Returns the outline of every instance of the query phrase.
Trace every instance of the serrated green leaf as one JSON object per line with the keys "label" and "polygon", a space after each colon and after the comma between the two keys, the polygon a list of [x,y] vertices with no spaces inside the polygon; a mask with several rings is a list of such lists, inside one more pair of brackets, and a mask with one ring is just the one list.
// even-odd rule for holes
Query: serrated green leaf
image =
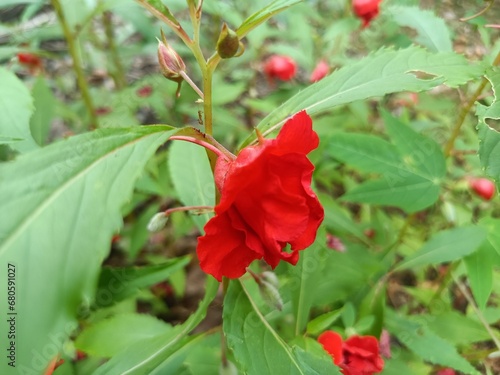
{"label": "serrated green leaf", "polygon": [[[382,49],[353,64],[349,65],[338,70],[316,83],[311,85],[284,103],[261,121],[257,127],[265,134],[271,129],[282,125],[287,117],[299,111],[304,109],[311,115],[337,106],[355,101],[402,91],[412,91],[416,92],[425,91],[444,83],[452,88],[478,77],[484,73],[484,68],[479,65],[471,65],[463,56],[452,53],[441,53],[433,54],[419,47],[413,46],[407,49],[399,50]],[[256,138],[252,135],[243,142],[242,147],[249,144]],[[417,78],[417,72],[432,76],[431,79]]]}
{"label": "serrated green leaf", "polygon": [[446,24],[443,19],[438,17],[431,11],[427,10],[423,10],[417,7],[403,6],[390,6],[385,9],[384,14],[392,16],[394,21],[401,26],[410,27],[417,31],[417,36],[416,41],[426,47],[430,50],[436,52],[451,52],[453,49],[449,31]]}
{"label": "serrated green leaf", "polygon": [[205,317],[209,305],[215,297],[219,287],[219,283],[209,275],[207,278],[205,295],[198,308],[184,323],[176,326],[170,331],[165,334],[158,335],[152,338],[142,340],[130,346],[125,350],[121,352],[96,370],[93,375],[142,375],[151,373],[186,347],[193,340],[197,337],[187,336]]}
{"label": "serrated green leaf", "polygon": [[476,226],[470,225],[442,231],[435,235],[422,247],[413,254],[409,256],[394,269],[399,270],[418,267],[427,265],[453,261],[460,259],[475,252],[484,241],[487,235],[487,231],[481,226]]}
{"label": "serrated green leaf", "polygon": [[0,136],[10,139],[22,139],[19,141],[10,143],[11,147],[16,150],[22,152],[26,152],[34,150],[39,147],[31,135],[29,121],[34,109],[33,100],[29,91],[26,87],[15,74],[5,69],[0,67],[0,114]]}
{"label": "serrated green leaf", "polygon": [[224,302],[223,319],[223,327],[229,348],[232,350],[244,373],[253,374],[261,374],[265,373],[276,374],[313,374],[317,375],[324,374],[340,374],[328,355],[321,357],[306,354],[299,348],[291,348],[281,339],[262,314],[243,285],[239,280],[235,280],[230,283]]}
{"label": "serrated green leaf", "polygon": [[188,256],[169,260],[161,264],[139,267],[124,267],[120,268],[114,267],[103,267],[100,274],[99,279],[96,302],[97,306],[108,306],[114,303],[122,300],[137,292],[141,288],[148,287],[160,282],[168,279],[174,273],[189,263],[191,257]]}
{"label": "serrated green leaf", "polygon": [[[418,318],[424,320],[426,318],[430,329],[437,333],[441,337],[457,345],[465,345],[477,342],[490,340],[491,338],[489,334],[484,327],[479,321],[473,320],[455,311],[449,311],[441,314],[425,315],[419,315]],[[456,328],[460,326],[460,330]]]}
{"label": "serrated green leaf", "polygon": [[116,315],[108,319],[102,320],[85,328],[79,335],[75,342],[76,348],[81,350],[90,355],[101,357],[111,357],[138,341],[160,335],[170,331],[172,327],[164,322],[152,316],[144,314],[135,314],[129,313]]}
{"label": "serrated green leaf", "polygon": [[264,8],[253,14],[249,17],[240,25],[236,31],[237,34],[240,39],[247,35],[249,32],[273,16],[284,10],[285,10],[291,6],[299,3],[304,0],[275,0]]}
{"label": "serrated green leaf", "polygon": [[[174,141],[170,149],[168,164],[175,190],[184,205],[189,206],[214,206],[215,202],[215,186],[213,177],[205,149],[200,146],[181,141]],[[192,215],[191,217],[201,232],[205,224],[212,215],[207,213],[202,215]]]}
{"label": "serrated green leaf", "polygon": [[479,146],[479,154],[481,165],[485,168],[485,172],[490,176],[494,178],[498,185],[500,181],[500,133],[495,129],[489,126],[486,122],[487,119],[500,120],[500,103],[498,100],[498,94],[500,91],[500,70],[497,66],[489,70],[486,76],[491,83],[494,93],[494,102],[488,107],[477,103],[476,114],[478,117],[478,135],[480,143]]}
{"label": "serrated green leaf", "polygon": [[377,137],[370,135],[346,133],[337,133],[330,141],[329,153],[334,157],[357,168],[371,173],[375,172],[383,175],[381,179],[366,182],[350,190],[343,196],[342,200],[375,204],[397,206],[408,212],[418,211],[435,203],[439,196],[440,188],[439,184],[446,171],[444,157],[438,145],[428,138],[419,134],[403,123],[386,113],[382,112],[390,136],[394,143],[393,145]]}
{"label": "serrated green leaf", "polygon": [[453,368],[467,374],[479,375],[480,374],[474,367],[458,354],[456,350],[451,344],[440,337],[430,330],[427,325],[414,322],[403,317],[388,309],[386,315],[386,328],[412,351],[421,357],[422,359],[431,363]]}
{"label": "serrated green leaf", "polygon": [[[9,215],[0,215],[0,256],[5,264],[11,263],[16,265],[18,286],[16,308],[24,317],[17,327],[17,369],[31,369],[38,373],[43,371],[50,358],[46,356],[33,357],[33,353],[40,353],[49,345],[57,352],[76,326],[76,317],[79,307],[93,299],[101,263],[109,252],[111,237],[121,225],[121,207],[131,195],[134,182],[147,161],[159,146],[166,141],[172,132],[169,126],[145,126],[128,129],[105,129],[73,137],[18,157],[15,161],[0,165],[0,205]],[[1,310],[7,311],[7,299],[3,299],[0,303]],[[4,320],[0,325],[2,330],[7,330]],[[1,287],[6,290],[4,277]]]}
{"label": "serrated green leaf", "polygon": [[405,164],[420,175],[427,178],[432,181],[441,179],[446,174],[446,165],[444,156],[441,147],[433,140],[415,131],[410,127],[384,110],[381,112],[387,132],[398,151]]}

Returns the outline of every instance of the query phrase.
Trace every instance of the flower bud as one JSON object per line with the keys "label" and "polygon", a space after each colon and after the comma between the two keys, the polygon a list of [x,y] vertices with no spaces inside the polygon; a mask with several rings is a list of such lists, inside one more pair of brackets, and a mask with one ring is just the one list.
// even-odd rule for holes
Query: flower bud
{"label": "flower bud", "polygon": [[237,53],[240,46],[240,42],[236,32],[232,30],[228,27],[226,23],[224,23],[220,34],[218,39],[216,48],[218,53],[220,57],[224,59],[234,57]]}
{"label": "flower bud", "polygon": [[185,71],[186,67],[182,59],[172,47],[166,42],[166,39],[162,31],[162,37],[163,41],[158,40],[159,43],[158,48],[158,59],[160,66],[161,72],[167,79],[180,83],[183,79],[180,72]]}
{"label": "flower bud", "polygon": [[469,180],[469,185],[473,192],[485,200],[491,200],[495,194],[495,184],[491,181],[485,178],[473,178]]}
{"label": "flower bud", "polygon": [[260,283],[258,283],[260,293],[265,303],[271,307],[276,308],[281,311],[283,307],[283,302],[279,290],[276,286],[269,282],[265,281],[262,278]]}
{"label": "flower bud", "polygon": [[164,214],[166,213],[164,212],[160,212],[156,214],[150,219],[150,220],[147,226],[148,231],[153,232],[157,232],[164,228],[168,220],[168,216]]}

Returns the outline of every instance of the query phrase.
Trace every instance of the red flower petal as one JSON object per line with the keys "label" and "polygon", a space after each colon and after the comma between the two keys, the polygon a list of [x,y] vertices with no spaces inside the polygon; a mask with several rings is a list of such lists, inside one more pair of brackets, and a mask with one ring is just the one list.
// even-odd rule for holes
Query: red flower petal
{"label": "red flower petal", "polygon": [[292,153],[300,153],[307,154],[318,147],[319,143],[319,138],[312,126],[312,121],[305,111],[301,111],[288,120],[283,126],[276,139],[277,147],[276,145],[277,150],[275,152],[279,154]]}
{"label": "red flower petal", "polygon": [[318,337],[318,341],[323,347],[332,357],[336,366],[342,363],[344,359],[343,356],[342,345],[343,347],[342,337],[337,332],[331,331],[325,331]]}

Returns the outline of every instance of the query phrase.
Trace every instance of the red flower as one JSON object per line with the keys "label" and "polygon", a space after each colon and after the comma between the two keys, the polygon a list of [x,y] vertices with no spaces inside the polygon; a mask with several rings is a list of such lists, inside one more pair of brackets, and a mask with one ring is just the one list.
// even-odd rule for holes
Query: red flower
{"label": "red flower", "polygon": [[485,178],[476,178],[478,179],[473,179],[469,180],[469,185],[470,187],[474,192],[485,200],[491,200],[495,193],[495,186],[493,182]]}
{"label": "red flower", "polygon": [[456,371],[450,368],[446,368],[438,371],[436,375],[456,375]]}
{"label": "red flower", "polygon": [[21,52],[17,53],[18,62],[23,65],[29,68],[30,72],[34,73],[42,69],[42,61],[39,56],[33,54],[28,52]]}
{"label": "red flower", "polygon": [[270,82],[275,78],[285,81],[291,80],[295,75],[297,70],[297,66],[294,60],[288,56],[274,55],[268,58],[264,64],[264,72]]}
{"label": "red flower", "polygon": [[[274,269],[282,259],[295,265],[299,257],[298,251],[307,248],[315,239],[317,230],[324,217],[323,209],[310,186],[314,167],[305,155],[317,147],[319,142],[317,134],[313,131],[311,118],[303,110],[287,121],[284,125],[276,139],[268,140],[261,139],[259,145],[244,148],[233,161],[219,156],[215,170],[215,182],[221,194],[221,201],[215,208],[216,215],[204,227],[206,234],[198,239],[197,253],[203,270],[221,281],[222,277],[237,278],[244,274],[248,265],[254,260],[262,258]],[[283,251],[288,243],[291,247],[290,251]]]}
{"label": "red flower", "polygon": [[339,334],[333,331],[326,331],[318,337],[318,341],[322,344],[323,348],[333,357],[334,363],[340,367],[343,375],[370,375],[381,372],[384,366],[384,362],[379,353],[379,347],[377,339],[372,336],[352,336],[344,342]]}
{"label": "red flower", "polygon": [[379,12],[379,5],[382,0],[353,0],[353,10],[356,16],[360,18],[363,23],[363,27],[367,27],[371,21],[373,19],[378,16]]}
{"label": "red flower", "polygon": [[313,71],[310,77],[310,82],[316,82],[320,80],[325,77],[328,73],[329,71],[329,67],[325,60],[321,60],[317,65]]}
{"label": "red flower", "polygon": [[148,97],[152,94],[153,90],[153,87],[150,85],[146,85],[136,90],[136,92],[137,96],[142,97]]}

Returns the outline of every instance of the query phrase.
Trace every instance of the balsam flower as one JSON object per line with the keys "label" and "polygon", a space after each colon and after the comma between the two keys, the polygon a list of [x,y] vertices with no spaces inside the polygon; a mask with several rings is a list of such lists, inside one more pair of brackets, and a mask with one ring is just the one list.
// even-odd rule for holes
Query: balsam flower
{"label": "balsam flower", "polygon": [[[319,140],[317,134],[313,131],[311,118],[303,110],[287,121],[284,125],[276,139],[266,140],[261,138],[258,145],[244,148],[233,161],[219,155],[215,170],[215,182],[221,194],[220,202],[214,209],[215,215],[205,226],[205,235],[198,238],[197,252],[202,270],[221,281],[222,277],[237,278],[243,275],[252,261],[263,258],[273,269],[282,260],[295,265],[300,257],[298,251],[306,248],[314,242],[317,230],[324,217],[324,211],[310,185],[314,167],[306,155],[318,146]],[[290,249],[285,249],[289,243]]]}
{"label": "balsam flower", "polygon": [[288,81],[295,77],[297,70],[297,66],[295,62],[291,57],[279,55],[274,55],[268,58],[264,64],[264,72],[270,82],[277,78],[283,81]]}
{"label": "balsam flower", "polygon": [[377,17],[379,13],[379,7],[381,0],[353,0],[353,10],[355,15],[363,21],[363,27],[367,27],[373,19]]}
{"label": "balsam flower", "polygon": [[341,368],[344,375],[372,375],[381,372],[384,366],[384,362],[379,353],[379,345],[377,339],[372,336],[360,336],[356,335],[352,336],[345,341],[343,341],[341,336],[337,333],[333,331],[326,331],[317,338],[319,342],[323,347],[332,357],[335,364]]}

